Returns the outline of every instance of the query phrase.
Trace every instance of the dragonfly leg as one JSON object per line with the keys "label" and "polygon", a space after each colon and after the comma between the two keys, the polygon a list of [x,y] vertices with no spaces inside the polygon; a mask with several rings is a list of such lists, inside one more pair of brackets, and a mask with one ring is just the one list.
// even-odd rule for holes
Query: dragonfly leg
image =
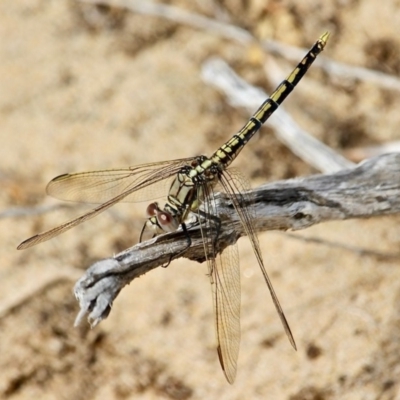
{"label": "dragonfly leg", "polygon": [[175,256],[171,255],[169,261],[165,264],[162,265],[163,268],[167,268],[170,264],[174,258],[178,258],[187,251],[187,250],[191,245],[192,243],[189,232],[185,223],[182,223],[181,226],[184,233],[186,237],[187,241],[187,246]]}

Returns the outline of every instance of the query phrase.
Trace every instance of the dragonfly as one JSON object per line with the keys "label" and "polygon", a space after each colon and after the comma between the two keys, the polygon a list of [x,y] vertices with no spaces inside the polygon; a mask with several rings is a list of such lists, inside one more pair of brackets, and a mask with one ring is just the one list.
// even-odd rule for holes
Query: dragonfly
{"label": "dragonfly", "polygon": [[237,169],[228,168],[248,142],[280,105],[304,76],[316,58],[324,49],[329,38],[329,32],[325,32],[314,44],[297,66],[264,102],[243,127],[209,157],[203,155],[173,160],[144,164],[127,168],[103,170],[59,175],[48,183],[46,190],[48,194],[62,200],[90,203],[100,203],[94,209],[55,228],[35,235],[21,243],[17,248],[25,249],[51,239],[60,234],[96,216],[120,202],[144,202],[166,196],[166,203],[162,208],[158,202],[151,202],[146,209],[148,218],[143,227],[139,241],[147,240],[165,232],[172,232],[181,227],[188,239],[188,248],[191,244],[189,219],[194,215],[196,224],[200,226],[211,285],[218,356],[223,371],[228,382],[232,384],[236,376],[240,342],[240,279],[239,258],[236,242],[219,253],[216,246],[221,222],[218,216],[218,205],[214,200],[218,190],[223,191],[231,201],[249,238],[259,266],[284,329],[292,346],[296,349],[294,338],[265,267],[259,242],[254,224],[254,211],[249,207],[242,207],[241,204],[248,204],[249,185]]}

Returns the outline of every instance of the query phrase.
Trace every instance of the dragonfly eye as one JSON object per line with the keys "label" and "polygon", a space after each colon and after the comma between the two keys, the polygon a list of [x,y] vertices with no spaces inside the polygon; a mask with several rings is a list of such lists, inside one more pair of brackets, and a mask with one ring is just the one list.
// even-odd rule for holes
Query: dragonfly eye
{"label": "dragonfly eye", "polygon": [[162,225],[166,225],[171,223],[173,220],[173,219],[172,215],[166,212],[160,211],[157,214],[157,218],[158,222]]}
{"label": "dragonfly eye", "polygon": [[160,227],[166,232],[172,232],[178,229],[179,223],[176,218],[173,217],[170,213],[163,211],[158,211],[157,214],[157,220]]}
{"label": "dragonfly eye", "polygon": [[152,217],[156,216],[158,211],[159,211],[158,203],[154,202],[154,203],[149,204],[146,210],[146,213],[148,217]]}

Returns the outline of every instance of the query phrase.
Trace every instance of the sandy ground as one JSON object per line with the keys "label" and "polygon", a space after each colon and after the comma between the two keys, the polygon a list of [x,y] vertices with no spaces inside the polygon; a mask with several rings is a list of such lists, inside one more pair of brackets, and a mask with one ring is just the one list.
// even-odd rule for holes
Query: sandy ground
{"label": "sandy ground", "polygon": [[[166,269],[158,268],[125,288],[118,298],[108,319],[91,331],[86,325],[72,328],[79,307],[72,293],[74,282],[91,263],[136,244],[143,220],[144,205],[121,204],[99,217],[51,241],[25,251],[14,250],[20,241],[40,231],[50,228],[84,211],[83,206],[69,207],[38,215],[0,219],[1,260],[0,301],[0,399],[288,399],[292,400],[353,399],[400,399],[400,291],[398,261],[387,261],[325,245],[305,243],[274,232],[259,235],[266,265],[297,341],[298,351],[294,353],[283,331],[246,238],[240,240],[242,287],[242,338],[236,383],[230,387],[222,374],[215,349],[211,296],[205,265],[179,259]],[[0,5],[0,204],[1,210],[61,203],[44,195],[46,182],[60,173],[118,167],[212,152],[242,126],[249,114],[229,107],[222,95],[201,81],[201,63],[213,54],[221,56],[246,79],[271,91],[262,69],[263,59],[249,48],[209,33],[159,19],[105,7],[99,8],[64,0],[1,0]],[[325,29],[333,34],[324,56],[350,65],[370,67],[392,75],[400,74],[400,2],[368,0],[263,1],[210,1],[199,2],[169,1],[175,5],[210,16],[223,14],[215,11],[219,6],[233,22],[262,38],[273,38],[289,44],[308,48]],[[399,92],[348,78],[333,78],[314,67],[284,105],[301,126],[341,153],[353,147],[383,143],[400,138]],[[234,164],[256,183],[316,173],[276,140],[271,130],[263,129]],[[326,223],[299,234],[386,252],[398,251],[400,240],[399,217]],[[277,58],[283,79],[295,64]]]}

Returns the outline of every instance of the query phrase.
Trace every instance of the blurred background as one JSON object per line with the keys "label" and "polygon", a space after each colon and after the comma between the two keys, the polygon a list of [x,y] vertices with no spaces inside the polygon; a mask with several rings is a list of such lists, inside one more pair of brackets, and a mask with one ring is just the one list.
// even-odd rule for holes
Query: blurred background
{"label": "blurred background", "polygon": [[[183,259],[176,260],[166,269],[158,268],[125,288],[115,302],[110,317],[93,330],[86,325],[72,327],[79,308],[72,291],[75,282],[90,264],[137,243],[147,205],[123,204],[57,238],[26,251],[17,251],[16,246],[23,240],[91,209],[87,206],[62,203],[45,195],[47,181],[62,173],[122,167],[201,154],[210,154],[244,124],[250,113],[230,106],[223,95],[201,80],[201,66],[211,55],[223,58],[243,79],[271,93],[275,86],[267,79],[263,65],[272,59],[280,69],[282,80],[297,63],[263,52],[259,48],[222,37],[213,32],[115,6],[90,4],[72,0],[2,0],[0,4],[0,235],[1,239],[0,300],[0,399],[146,399],[161,398],[174,399],[400,399],[399,284],[398,258],[378,257],[361,250],[366,249],[389,254],[398,252],[400,240],[399,216],[326,223],[295,234],[323,240],[317,245],[272,231],[259,235],[265,263],[296,339],[298,351],[292,349],[281,326],[246,237],[239,241],[242,283],[242,339],[235,385],[229,386],[221,372],[215,346],[212,305],[206,266]],[[354,0],[319,0],[298,2],[293,0],[216,0],[194,1],[170,0],[163,3],[243,28],[261,41],[273,39],[282,43],[308,49],[326,29],[332,36],[322,56],[351,66],[364,67],[396,78],[400,72],[400,5],[398,1]],[[399,86],[391,88],[353,76],[331,75],[314,65],[283,106],[303,129],[355,162],[369,155],[362,149],[400,140]],[[254,186],[270,181],[319,173],[299,159],[276,139],[271,129],[263,128],[235,162]],[[330,241],[354,246],[359,252],[331,245]]]}

